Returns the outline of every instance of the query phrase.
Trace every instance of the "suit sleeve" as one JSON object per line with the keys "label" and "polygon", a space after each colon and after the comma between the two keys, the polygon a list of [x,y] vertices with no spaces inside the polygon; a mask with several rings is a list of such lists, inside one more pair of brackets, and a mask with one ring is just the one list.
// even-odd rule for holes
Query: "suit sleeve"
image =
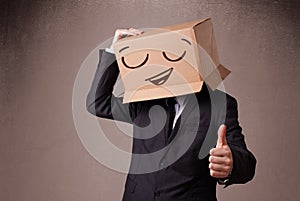
{"label": "suit sleeve", "polygon": [[114,54],[105,51],[101,49],[99,52],[99,61],[95,75],[93,80],[92,85],[86,99],[86,107],[88,112],[99,117],[104,118],[127,122],[131,124],[131,120],[129,110],[129,104],[122,104],[123,98],[118,98],[113,95],[113,89],[119,74],[119,71],[115,56]]}
{"label": "suit sleeve", "polygon": [[237,101],[231,96],[227,95],[227,106],[226,119],[225,123],[227,127],[227,132],[226,136],[227,142],[231,150],[233,157],[233,166],[231,174],[229,178],[225,183],[225,187],[232,184],[242,184],[247,182],[253,179],[255,172],[256,160],[253,154],[248,150],[244,139],[244,135],[242,133],[242,129],[239,124],[238,120],[238,116]]}

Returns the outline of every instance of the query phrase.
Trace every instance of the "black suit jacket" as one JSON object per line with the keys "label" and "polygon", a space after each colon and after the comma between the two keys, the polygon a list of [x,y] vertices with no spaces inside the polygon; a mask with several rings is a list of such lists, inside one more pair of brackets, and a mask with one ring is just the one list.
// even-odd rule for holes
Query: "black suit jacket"
{"label": "black suit jacket", "polygon": [[[186,95],[187,103],[174,129],[170,130],[168,123],[169,114],[165,99],[161,99],[137,102],[126,104],[122,104],[122,98],[117,98],[112,94],[113,88],[119,73],[118,67],[114,55],[100,50],[100,58],[98,66],[91,88],[87,97],[87,110],[91,113],[99,117],[123,121],[133,124],[134,128],[134,135],[132,153],[137,155],[154,153],[168,147],[163,154],[148,161],[144,161],[139,157],[132,157],[130,171],[126,180],[123,201],[152,201],[156,200],[167,201],[216,201],[216,189],[217,179],[210,176],[208,159],[209,155],[208,151],[204,158],[200,159],[198,155],[206,137],[216,135],[219,126],[225,122],[227,129],[226,138],[233,155],[233,167],[231,175],[226,182],[226,186],[237,183],[245,183],[253,178],[255,172],[256,160],[252,153],[247,149],[238,120],[237,103],[234,98],[218,90],[212,91],[204,84],[202,90],[198,93]],[[150,170],[147,173],[139,172],[141,165],[145,170],[149,166],[157,167],[156,171]],[[155,106],[159,106],[159,110],[149,111]],[[218,97],[224,97],[226,101],[218,101]],[[159,123],[165,122],[160,130]],[[166,113],[161,112],[166,109]]]}

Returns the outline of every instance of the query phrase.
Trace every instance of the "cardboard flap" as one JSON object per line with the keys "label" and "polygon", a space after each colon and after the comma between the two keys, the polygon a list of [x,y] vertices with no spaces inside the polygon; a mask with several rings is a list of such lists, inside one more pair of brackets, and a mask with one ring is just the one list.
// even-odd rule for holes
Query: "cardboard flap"
{"label": "cardboard flap", "polygon": [[209,87],[213,90],[215,90],[219,85],[231,72],[231,71],[226,68],[221,64],[219,64],[219,66],[213,71],[208,75],[205,77],[204,78],[205,83],[209,85]]}
{"label": "cardboard flap", "polygon": [[171,31],[179,30],[181,29],[192,28],[198,25],[199,24],[204,22],[208,20],[212,20],[209,18],[204,18],[206,19],[201,19],[193,21],[180,24],[168,26],[163,27],[162,29],[165,29]]}

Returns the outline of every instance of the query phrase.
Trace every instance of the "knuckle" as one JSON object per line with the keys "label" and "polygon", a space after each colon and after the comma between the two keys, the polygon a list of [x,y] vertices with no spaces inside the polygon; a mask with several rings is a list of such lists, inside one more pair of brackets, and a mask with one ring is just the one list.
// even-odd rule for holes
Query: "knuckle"
{"label": "knuckle", "polygon": [[227,165],[231,165],[231,160],[227,158],[225,161],[226,166]]}

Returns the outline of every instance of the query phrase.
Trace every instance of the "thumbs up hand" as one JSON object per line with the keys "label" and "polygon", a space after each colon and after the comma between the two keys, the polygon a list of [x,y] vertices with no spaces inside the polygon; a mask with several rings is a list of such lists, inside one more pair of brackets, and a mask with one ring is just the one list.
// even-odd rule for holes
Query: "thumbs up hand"
{"label": "thumbs up hand", "polygon": [[209,164],[210,174],[212,177],[219,178],[226,178],[230,174],[232,167],[233,163],[233,159],[231,151],[227,143],[226,138],[226,127],[224,124],[219,127],[218,134],[218,138],[216,148],[211,149],[210,151]]}

